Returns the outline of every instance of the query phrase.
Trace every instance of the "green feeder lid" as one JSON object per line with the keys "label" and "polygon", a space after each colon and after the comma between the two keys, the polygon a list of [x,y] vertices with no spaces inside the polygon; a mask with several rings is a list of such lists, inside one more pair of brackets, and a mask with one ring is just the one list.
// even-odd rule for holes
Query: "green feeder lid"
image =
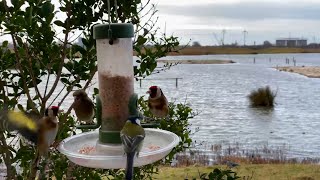
{"label": "green feeder lid", "polygon": [[110,25],[108,24],[103,24],[95,25],[93,28],[93,35],[94,39],[102,39],[121,38],[130,38],[134,37],[134,29],[132,24],[130,23],[111,23]]}

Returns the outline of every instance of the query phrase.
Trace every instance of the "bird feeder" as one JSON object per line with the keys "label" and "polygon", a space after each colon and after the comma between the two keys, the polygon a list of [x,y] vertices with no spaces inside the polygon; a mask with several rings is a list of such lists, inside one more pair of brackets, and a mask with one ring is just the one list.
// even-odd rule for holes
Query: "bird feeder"
{"label": "bird feeder", "polygon": [[[128,118],[133,117],[138,117],[137,104],[138,97],[134,92],[133,52],[133,48],[132,37],[134,37],[134,32],[133,25],[128,23],[116,24],[109,23],[109,24],[98,25],[94,26],[94,31],[93,35],[96,40],[96,45],[98,65],[98,72],[99,94],[97,101],[97,107],[96,116],[98,124],[91,128],[96,128],[100,127],[99,130],[80,134],[70,137],[61,142],[59,146],[59,151],[67,156],[71,161],[82,166],[107,169],[124,168],[126,164],[126,157],[123,150],[120,138],[120,132]],[[149,128],[145,128],[146,135],[142,149],[139,156],[134,162],[134,166],[139,166],[149,164],[164,158],[179,142],[178,136],[173,133],[167,131]],[[82,128],[86,128],[84,125]]]}
{"label": "bird feeder", "polygon": [[132,24],[112,24],[108,25],[98,25],[94,27],[94,37],[96,40],[96,44],[98,64],[99,93],[101,102],[101,118],[102,124],[101,124],[99,140],[102,143],[120,143],[120,131],[127,120],[129,116],[129,111],[128,106],[130,99],[134,94],[134,82],[132,46],[133,28]]}

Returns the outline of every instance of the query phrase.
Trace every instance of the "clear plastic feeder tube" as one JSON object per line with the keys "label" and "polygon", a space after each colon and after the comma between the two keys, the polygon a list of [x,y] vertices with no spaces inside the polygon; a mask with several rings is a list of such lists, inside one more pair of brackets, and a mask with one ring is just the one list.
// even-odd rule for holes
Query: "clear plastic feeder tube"
{"label": "clear plastic feeder tube", "polygon": [[[119,138],[118,135],[124,124],[128,120],[129,112],[128,106],[130,98],[134,93],[133,53],[132,41],[131,37],[133,37],[133,27],[131,32],[131,24],[111,24],[112,33],[109,33],[109,25],[99,25],[95,28],[96,44],[98,64],[99,95],[101,100],[102,109],[101,120],[102,122],[100,132],[103,132],[99,140],[105,142],[101,137],[102,136],[106,135],[108,139],[117,139],[115,142],[119,142]],[[114,35],[110,38],[110,34]],[[105,141],[110,143],[110,140]]]}

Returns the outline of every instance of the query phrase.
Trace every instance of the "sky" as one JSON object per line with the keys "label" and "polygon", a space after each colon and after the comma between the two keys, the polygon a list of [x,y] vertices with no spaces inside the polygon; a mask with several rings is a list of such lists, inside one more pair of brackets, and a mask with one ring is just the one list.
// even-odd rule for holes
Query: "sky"
{"label": "sky", "polygon": [[[266,40],[274,44],[277,38],[306,38],[309,43],[320,43],[320,0],[151,0],[151,3],[155,4],[158,11],[157,15],[159,19],[157,24],[160,28],[161,32],[179,37],[180,43],[183,44],[192,43],[196,41],[203,45],[216,45],[236,43],[240,45],[246,44],[247,45],[261,44]],[[1,37],[0,40],[7,40],[9,37]],[[144,3],[149,0],[143,0]],[[54,3],[59,1],[53,0]]]}
{"label": "sky", "polygon": [[224,33],[224,44],[237,43],[242,45],[245,43],[246,45],[261,44],[266,40],[272,43],[278,38],[306,38],[309,44],[315,42],[320,43],[320,0],[182,0],[152,0],[157,5],[159,20],[158,24],[161,28],[165,29],[167,34],[172,34],[179,37],[182,44],[196,41],[203,45],[218,45],[222,43]]}

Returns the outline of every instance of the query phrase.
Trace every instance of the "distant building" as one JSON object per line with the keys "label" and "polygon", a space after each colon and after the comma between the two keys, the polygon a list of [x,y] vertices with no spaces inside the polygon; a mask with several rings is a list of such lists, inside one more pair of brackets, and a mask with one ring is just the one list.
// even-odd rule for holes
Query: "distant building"
{"label": "distant building", "polygon": [[299,38],[280,38],[282,39],[277,39],[276,42],[276,46],[292,47],[296,47],[307,46],[307,39]]}

